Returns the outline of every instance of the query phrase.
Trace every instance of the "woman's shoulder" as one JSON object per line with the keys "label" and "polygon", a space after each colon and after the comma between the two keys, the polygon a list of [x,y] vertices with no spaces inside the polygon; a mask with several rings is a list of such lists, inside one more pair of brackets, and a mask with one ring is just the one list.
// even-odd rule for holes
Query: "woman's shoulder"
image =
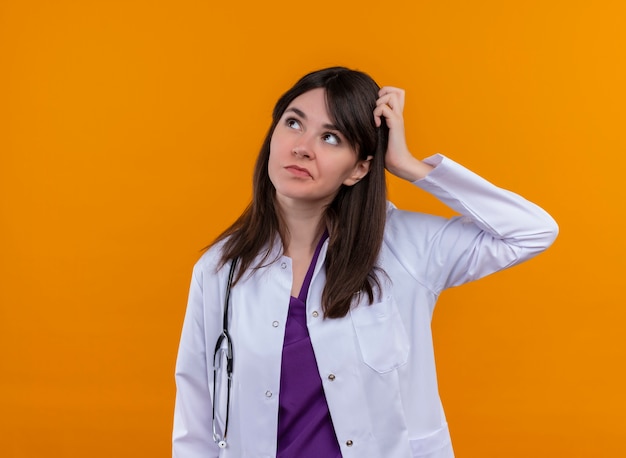
{"label": "woman's shoulder", "polygon": [[201,270],[205,272],[216,272],[219,268],[221,264],[224,244],[226,243],[226,239],[224,239],[208,246],[195,263],[194,270]]}
{"label": "woman's shoulder", "polygon": [[416,250],[425,253],[433,248],[435,241],[444,237],[452,243],[461,233],[468,232],[476,233],[477,228],[473,224],[466,224],[467,218],[460,215],[449,217],[414,211],[399,209],[389,202],[388,204],[384,236],[384,244],[402,250],[407,249]]}
{"label": "woman's shoulder", "polygon": [[438,228],[445,224],[450,219],[441,216],[415,211],[400,209],[396,207],[393,203],[388,201],[387,203],[386,216],[386,231],[399,227],[408,226],[415,230],[415,224],[421,226],[421,229],[430,228]]}

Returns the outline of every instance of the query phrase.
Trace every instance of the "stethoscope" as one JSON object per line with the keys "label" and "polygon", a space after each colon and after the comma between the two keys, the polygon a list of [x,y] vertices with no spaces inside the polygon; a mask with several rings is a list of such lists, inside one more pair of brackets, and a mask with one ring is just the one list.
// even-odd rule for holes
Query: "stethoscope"
{"label": "stethoscope", "polygon": [[[225,295],[223,311],[223,329],[216,342],[213,363],[214,373],[213,382],[212,409],[212,421],[213,439],[220,448],[226,448],[229,418],[230,402],[233,368],[233,349],[232,340],[228,331],[228,317],[230,293],[234,274],[238,258],[234,258],[231,264]],[[223,434],[219,434],[216,418],[216,386],[218,368],[221,370],[222,356],[225,352],[226,362],[227,386],[226,415]],[[225,342],[226,347],[222,348]]]}

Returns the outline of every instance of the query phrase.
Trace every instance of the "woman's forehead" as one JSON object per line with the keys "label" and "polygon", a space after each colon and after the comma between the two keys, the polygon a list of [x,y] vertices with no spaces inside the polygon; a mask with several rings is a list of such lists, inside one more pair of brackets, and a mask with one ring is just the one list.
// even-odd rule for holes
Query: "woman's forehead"
{"label": "woman's forehead", "polygon": [[297,96],[288,106],[285,111],[285,113],[294,113],[305,120],[325,124],[334,124],[331,113],[328,108],[325,88],[315,88]]}

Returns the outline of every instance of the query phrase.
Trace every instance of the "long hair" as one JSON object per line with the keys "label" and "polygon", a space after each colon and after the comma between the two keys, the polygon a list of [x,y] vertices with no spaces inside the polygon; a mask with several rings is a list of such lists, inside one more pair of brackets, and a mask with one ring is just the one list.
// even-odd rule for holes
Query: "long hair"
{"label": "long hair", "polygon": [[[388,128],[383,120],[382,126],[376,128],[373,115],[380,87],[367,74],[341,67],[333,67],[306,74],[276,102],[273,112],[272,123],[264,140],[254,168],[252,201],[237,220],[210,245],[223,241],[220,266],[238,256],[240,265],[234,281],[239,281],[248,269],[256,269],[265,265],[275,244],[286,242],[288,235],[281,221],[275,198],[275,189],[268,175],[268,164],[270,153],[270,143],[274,130],[290,103],[298,96],[313,89],[324,88],[327,106],[331,120],[357,153],[361,161],[372,155],[369,172],[357,183],[351,186],[342,185],[331,204],[325,209],[324,222],[329,233],[329,244],[325,260],[326,282],[322,297],[324,316],[328,318],[340,318],[348,313],[355,295],[366,293],[371,304],[374,300],[376,291],[380,291],[379,270],[376,263],[382,244],[386,213],[386,187],[384,163],[388,140]],[[253,261],[261,254],[261,259],[254,266]]]}

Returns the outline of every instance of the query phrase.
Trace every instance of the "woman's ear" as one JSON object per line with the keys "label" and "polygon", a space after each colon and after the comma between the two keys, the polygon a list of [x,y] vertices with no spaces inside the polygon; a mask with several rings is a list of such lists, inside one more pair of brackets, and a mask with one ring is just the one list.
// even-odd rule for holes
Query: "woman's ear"
{"label": "woman's ear", "polygon": [[350,177],[345,180],[343,184],[348,186],[352,186],[357,183],[366,176],[370,169],[370,165],[373,158],[370,154],[365,160],[359,160],[356,164]]}

